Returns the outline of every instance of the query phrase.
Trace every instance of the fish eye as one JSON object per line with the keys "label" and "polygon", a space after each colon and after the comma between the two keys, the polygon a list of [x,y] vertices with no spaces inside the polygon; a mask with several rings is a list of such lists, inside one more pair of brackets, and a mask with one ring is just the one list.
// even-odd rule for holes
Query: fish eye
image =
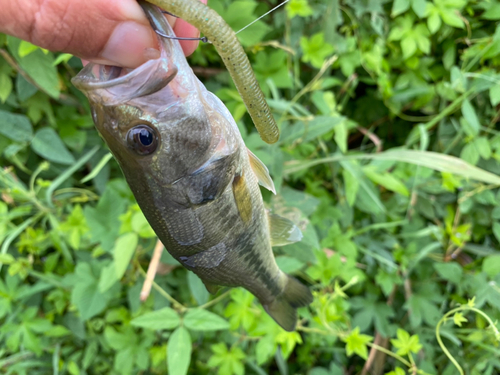
{"label": "fish eye", "polygon": [[158,142],[158,138],[156,133],[150,126],[144,125],[139,125],[130,129],[127,134],[127,143],[134,151],[140,155],[148,155],[152,153],[156,150]]}

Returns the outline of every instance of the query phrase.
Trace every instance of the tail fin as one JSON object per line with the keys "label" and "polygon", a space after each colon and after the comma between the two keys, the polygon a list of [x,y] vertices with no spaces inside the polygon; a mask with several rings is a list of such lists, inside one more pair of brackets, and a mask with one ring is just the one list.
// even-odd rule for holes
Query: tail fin
{"label": "tail fin", "polygon": [[312,294],[308,288],[293,277],[285,274],[281,275],[286,278],[284,292],[269,304],[263,306],[266,311],[281,327],[287,331],[294,331],[297,323],[297,308],[309,305],[313,300]]}

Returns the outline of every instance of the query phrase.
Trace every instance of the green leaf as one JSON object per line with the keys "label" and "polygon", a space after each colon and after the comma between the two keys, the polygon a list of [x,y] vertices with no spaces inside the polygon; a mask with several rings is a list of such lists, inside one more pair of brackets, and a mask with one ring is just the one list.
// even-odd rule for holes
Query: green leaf
{"label": "green leaf", "polygon": [[498,241],[500,242],[500,222],[498,222],[494,221],[492,229],[493,229],[493,233]]}
{"label": "green leaf", "polygon": [[84,213],[88,225],[90,229],[90,234],[93,240],[101,244],[102,248],[108,252],[112,251],[115,241],[118,236],[119,226],[120,228],[118,217],[124,211],[126,202],[120,196],[110,185],[108,185],[95,208],[88,205],[85,206]]}
{"label": "green leaf", "polygon": [[314,67],[319,68],[322,66],[327,56],[331,55],[334,50],[333,46],[327,43],[324,38],[324,33],[320,32],[315,34],[310,38],[301,37],[300,41],[300,45],[302,49],[303,53],[302,60],[305,62],[310,62]]}
{"label": "green leaf", "polygon": [[224,315],[230,319],[230,325],[232,330],[236,330],[238,327],[243,326],[247,331],[252,326],[255,321],[256,317],[250,308],[255,297],[249,292],[245,290],[239,288],[231,290],[231,297],[233,301],[229,303],[225,310]]}
{"label": "green leaf", "polygon": [[188,370],[191,359],[191,338],[189,332],[183,327],[178,327],[169,338],[167,346],[167,355],[168,375],[186,375]]}
{"label": "green leaf", "polygon": [[398,367],[396,367],[395,370],[387,373],[384,375],[406,375],[406,373],[402,368]]}
{"label": "green leaf", "polygon": [[342,153],[346,153],[347,151],[347,140],[348,134],[347,125],[345,121],[342,121],[335,126],[335,130],[334,137],[336,143]]}
{"label": "green leaf", "polygon": [[343,339],[346,344],[346,352],[347,356],[352,356],[353,354],[357,354],[362,358],[366,360],[368,356],[367,344],[373,340],[373,337],[366,335],[360,333],[359,327],[357,327],[351,331],[348,336]]}
{"label": "green leaf", "polygon": [[[493,278],[499,274],[500,266],[500,255],[491,255],[486,257],[483,261],[482,266],[482,271],[486,273],[489,277]],[[495,223],[499,229],[496,230],[500,230],[500,224],[496,222]]]}
{"label": "green leaf", "polygon": [[19,43],[18,53],[21,58],[24,57],[40,48],[26,41],[22,40],[20,44]]}
{"label": "green leaf", "polygon": [[74,56],[71,54],[65,53],[61,53],[63,54],[58,55],[55,60],[54,59],[53,65],[56,66],[64,62],[65,63],[66,63]]}
{"label": "green leaf", "polygon": [[403,58],[407,59],[414,55],[417,50],[417,45],[416,40],[412,37],[407,37],[401,40],[401,47],[403,54]]}
{"label": "green leaf", "polygon": [[67,165],[75,163],[75,159],[72,154],[68,150],[54,129],[46,127],[37,131],[32,141],[31,146],[36,153],[49,161]]}
{"label": "green leaf", "polygon": [[128,335],[126,331],[122,333],[122,332],[117,331],[114,327],[107,325],[104,332],[104,337],[108,345],[115,350],[122,350],[133,345],[133,341],[134,337],[132,335]]}
{"label": "green leaf", "polygon": [[499,20],[500,18],[500,3],[496,2],[486,2],[482,4],[481,5],[486,8],[486,11],[481,15],[481,19],[482,18],[490,20]]}
{"label": "green leaf", "polygon": [[409,336],[409,333],[402,329],[397,329],[397,339],[391,339],[391,343],[397,350],[397,354],[402,356],[407,355],[411,353],[418,353],[422,349],[422,345],[419,343],[419,339],[418,335]]}
{"label": "green leaf", "polygon": [[8,74],[1,74],[0,72],[0,100],[2,103],[6,101],[12,91],[13,87],[12,80]]}
{"label": "green leaf", "polygon": [[463,19],[462,19],[458,10],[453,8],[448,8],[448,9],[441,12],[440,14],[442,19],[444,23],[453,27],[460,28],[464,28],[465,26]]}
{"label": "green leaf", "polygon": [[[255,10],[258,4],[254,1],[244,0],[237,0],[229,3],[229,6],[225,9],[222,3],[213,3],[211,5],[217,12],[228,24],[233,30],[239,30],[246,26],[257,18],[255,14]],[[249,28],[239,33],[238,34],[238,38],[243,46],[247,47],[259,43],[263,38],[272,28],[262,21],[258,21]]]}
{"label": "green leaf", "polygon": [[479,155],[484,159],[486,160],[490,159],[492,151],[491,150],[490,144],[488,138],[484,137],[477,137],[474,141],[473,143],[477,150]]}
{"label": "green leaf", "polygon": [[16,78],[16,89],[17,95],[19,100],[24,102],[25,101],[33,96],[38,90],[38,89],[25,79],[22,75],[18,74]]}
{"label": "green leaf", "polygon": [[184,323],[186,327],[191,330],[200,331],[211,331],[229,329],[229,323],[224,319],[217,315],[203,309],[190,309],[187,313],[184,318]]}
{"label": "green leaf", "polygon": [[342,167],[352,174],[359,183],[360,189],[357,195],[358,199],[357,203],[363,204],[367,203],[368,209],[372,212],[377,213],[386,211],[385,207],[381,201],[375,187],[366,179],[364,175],[362,170],[356,162],[348,161],[341,161],[340,163]]}
{"label": "green leaf", "polygon": [[374,168],[370,167],[364,167],[363,171],[367,177],[375,183],[380,185],[384,187],[389,190],[396,192],[405,196],[409,196],[409,192],[405,185],[399,180],[391,174],[386,172],[387,173],[380,173],[376,172]]}
{"label": "green leaf", "polygon": [[471,142],[471,143],[466,144],[461,151],[460,156],[460,158],[469,163],[472,165],[476,165],[479,160],[480,156],[477,148],[475,144]]}
{"label": "green leaf", "polygon": [[394,0],[392,8],[391,17],[395,17],[407,11],[410,7],[410,0]]}
{"label": "green leaf", "polygon": [[211,346],[211,348],[214,353],[210,358],[207,364],[210,367],[218,367],[219,371],[217,372],[222,375],[244,375],[244,367],[242,361],[246,356],[244,352],[239,348],[235,346],[228,350],[227,346],[223,343],[219,343]]}
{"label": "green leaf", "polygon": [[425,17],[426,12],[427,2],[426,0],[411,0],[411,5],[413,10],[418,17],[421,18]]}
{"label": "green leaf", "polygon": [[21,67],[33,80],[41,88],[49,95],[54,98],[58,98],[60,93],[59,80],[57,72],[57,68],[53,65],[54,60],[52,53],[45,54],[42,50],[38,48],[27,56],[23,57],[19,55],[18,51],[22,41],[13,37],[7,36],[9,49],[12,54]]}
{"label": "green leaf", "polygon": [[468,135],[472,136],[476,136],[479,132],[480,128],[480,124],[473,106],[471,104],[466,98],[462,104],[462,113],[469,126],[463,129]]}
{"label": "green leaf", "polygon": [[276,259],[279,268],[284,272],[288,274],[292,274],[298,271],[304,267],[305,263],[295,258],[294,258],[287,256],[277,256]]}
{"label": "green leaf", "polygon": [[442,172],[446,172],[466,178],[491,184],[500,185],[500,177],[494,174],[474,166],[456,157],[435,152],[412,150],[397,149],[375,154],[367,154],[351,156],[336,155],[329,157],[315,160],[311,162],[295,163],[288,163],[289,165],[285,171],[286,174],[294,172],[327,162],[332,162],[346,160],[365,159],[382,160],[402,162],[418,165]]}
{"label": "green leaf", "polygon": [[354,205],[359,188],[359,182],[356,178],[352,173],[345,169],[342,171],[342,175],[344,180],[344,187],[346,198],[348,203],[351,207]]}
{"label": "green leaf", "polygon": [[313,14],[313,10],[312,9],[308,4],[307,0],[291,0],[286,6],[287,13],[289,18],[292,18],[296,16],[305,17],[309,16]]}
{"label": "green leaf", "polygon": [[155,330],[165,330],[172,329],[178,327],[180,323],[180,319],[176,311],[170,308],[166,307],[152,312],[147,313],[131,320],[130,324],[137,327],[145,328]]}
{"label": "green leaf", "polygon": [[432,13],[427,19],[427,25],[431,34],[435,34],[439,29],[441,26],[441,17],[439,17],[439,13],[435,12],[436,13]]}
{"label": "green leaf", "polygon": [[126,233],[118,238],[113,249],[113,256],[115,268],[115,276],[117,280],[120,280],[124,274],[137,247],[138,241],[138,237],[136,233]]}
{"label": "green leaf", "polygon": [[438,274],[444,279],[457,284],[461,281],[463,273],[463,269],[459,264],[455,263],[434,263],[433,265]]}
{"label": "green leaf", "polygon": [[28,142],[32,140],[33,134],[33,129],[31,124],[29,120],[26,116],[12,113],[2,110],[0,110],[0,133],[10,139],[16,142]]}
{"label": "green leaf", "polygon": [[274,354],[276,350],[277,346],[272,336],[268,335],[260,339],[257,344],[255,349],[256,353],[256,359],[258,364],[260,365],[264,363],[270,359]]}
{"label": "green leaf", "polygon": [[493,85],[489,90],[490,101],[492,106],[495,106],[499,104],[500,102],[500,85]]}
{"label": "green leaf", "polygon": [[82,320],[87,320],[100,313],[106,308],[108,302],[114,294],[113,289],[109,290],[105,293],[101,293],[98,288],[98,284],[99,266],[92,266],[88,263],[79,263],[75,269],[76,283],[71,294],[71,301],[77,308],[80,314]]}
{"label": "green leaf", "polygon": [[142,211],[140,211],[133,214],[131,225],[132,225],[132,229],[142,238],[152,238],[156,237],[156,235],[149,223],[145,217]]}
{"label": "green leaf", "polygon": [[259,52],[256,56],[255,62],[253,66],[256,76],[261,85],[268,79],[271,79],[277,88],[292,88],[293,84],[292,79],[292,75],[289,73],[286,62],[288,56],[286,52],[282,50],[277,50],[270,53],[266,53],[263,51]]}
{"label": "green leaf", "polygon": [[187,273],[188,284],[192,295],[198,304],[201,305],[207,302],[209,298],[209,293],[201,280],[197,275],[192,272]]}
{"label": "green leaf", "polygon": [[463,323],[468,321],[463,315],[461,312],[458,312],[454,314],[453,319],[454,323],[458,326],[461,327]]}

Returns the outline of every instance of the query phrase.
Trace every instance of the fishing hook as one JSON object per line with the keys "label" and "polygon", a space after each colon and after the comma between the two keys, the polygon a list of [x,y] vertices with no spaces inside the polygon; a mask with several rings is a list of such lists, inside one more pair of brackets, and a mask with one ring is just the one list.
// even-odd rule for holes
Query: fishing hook
{"label": "fishing hook", "polygon": [[[162,32],[154,27],[154,25],[152,25],[154,32],[162,37],[169,39],[181,40],[192,41],[201,41],[205,43],[209,43],[208,38],[204,36],[205,37],[180,37],[167,35]],[[163,10],[160,11],[164,14],[166,14],[176,18],[180,18],[179,17],[167,11]]]}

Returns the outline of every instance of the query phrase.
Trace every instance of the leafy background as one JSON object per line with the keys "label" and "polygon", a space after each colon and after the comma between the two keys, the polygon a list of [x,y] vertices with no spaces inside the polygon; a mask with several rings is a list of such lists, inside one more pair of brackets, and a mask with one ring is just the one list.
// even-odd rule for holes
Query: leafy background
{"label": "leafy background", "polygon": [[[269,167],[279,193],[275,197],[263,190],[266,204],[274,211],[292,219],[303,229],[304,241],[274,250],[280,267],[307,282],[315,293],[314,304],[301,310],[297,332],[285,333],[267,316],[252,295],[240,288],[222,292],[211,298],[197,277],[177,265],[164,251],[154,289],[144,304],[138,298],[156,239],[92,123],[85,98],[69,82],[82,66],[73,56],[48,52],[9,36],[0,35],[0,192],[0,372],[8,374],[222,374],[291,374],[324,375],[355,374],[460,374],[495,374],[500,372],[499,333],[493,322],[500,318],[500,163],[500,73],[500,5],[499,1],[427,0],[294,0],[239,35],[282,130],[280,143],[270,146],[261,142],[213,46],[203,44],[189,60],[196,73],[228,106],[238,123],[246,143]],[[277,4],[274,0],[210,0],[211,4],[236,31]]]}

